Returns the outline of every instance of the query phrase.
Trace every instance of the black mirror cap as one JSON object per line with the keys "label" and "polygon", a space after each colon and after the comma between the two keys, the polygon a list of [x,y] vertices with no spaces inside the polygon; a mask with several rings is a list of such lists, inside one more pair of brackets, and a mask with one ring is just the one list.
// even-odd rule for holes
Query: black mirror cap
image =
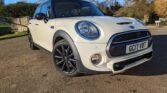
{"label": "black mirror cap", "polygon": [[47,16],[43,13],[37,13],[35,16],[36,19],[38,20],[42,20],[47,18]]}

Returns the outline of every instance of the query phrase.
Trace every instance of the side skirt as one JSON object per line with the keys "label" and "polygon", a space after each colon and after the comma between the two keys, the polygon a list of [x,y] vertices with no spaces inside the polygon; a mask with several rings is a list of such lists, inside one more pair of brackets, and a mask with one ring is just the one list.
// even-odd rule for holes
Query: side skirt
{"label": "side skirt", "polygon": [[52,52],[51,52],[39,45],[35,43],[33,44],[38,48],[48,52],[48,53],[52,54]]}

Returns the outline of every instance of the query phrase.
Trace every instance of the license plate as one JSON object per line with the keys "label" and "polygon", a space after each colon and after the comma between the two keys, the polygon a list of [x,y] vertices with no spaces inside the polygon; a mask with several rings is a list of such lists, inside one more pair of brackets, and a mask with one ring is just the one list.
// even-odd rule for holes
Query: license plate
{"label": "license plate", "polygon": [[131,53],[145,49],[148,47],[148,41],[143,41],[145,42],[134,43],[136,44],[131,44],[126,46],[126,53],[129,54],[127,53]]}

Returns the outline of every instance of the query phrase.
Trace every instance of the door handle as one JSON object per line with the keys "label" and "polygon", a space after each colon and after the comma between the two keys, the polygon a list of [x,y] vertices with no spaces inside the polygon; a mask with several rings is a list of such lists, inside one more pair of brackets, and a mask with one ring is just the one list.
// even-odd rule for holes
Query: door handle
{"label": "door handle", "polygon": [[50,26],[51,29],[54,29],[54,26]]}
{"label": "door handle", "polygon": [[40,24],[35,24],[37,26]]}

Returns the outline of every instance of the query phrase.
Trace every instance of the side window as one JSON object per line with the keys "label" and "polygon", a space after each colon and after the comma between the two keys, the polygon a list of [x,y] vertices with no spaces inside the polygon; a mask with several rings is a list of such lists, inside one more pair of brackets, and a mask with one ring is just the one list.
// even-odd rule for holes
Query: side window
{"label": "side window", "polygon": [[41,9],[39,5],[35,11],[33,18],[35,18],[35,15],[38,13],[40,13],[40,9]]}
{"label": "side window", "polygon": [[44,3],[41,8],[41,13],[42,13],[46,14],[49,19],[50,15],[50,4],[48,3]]}

